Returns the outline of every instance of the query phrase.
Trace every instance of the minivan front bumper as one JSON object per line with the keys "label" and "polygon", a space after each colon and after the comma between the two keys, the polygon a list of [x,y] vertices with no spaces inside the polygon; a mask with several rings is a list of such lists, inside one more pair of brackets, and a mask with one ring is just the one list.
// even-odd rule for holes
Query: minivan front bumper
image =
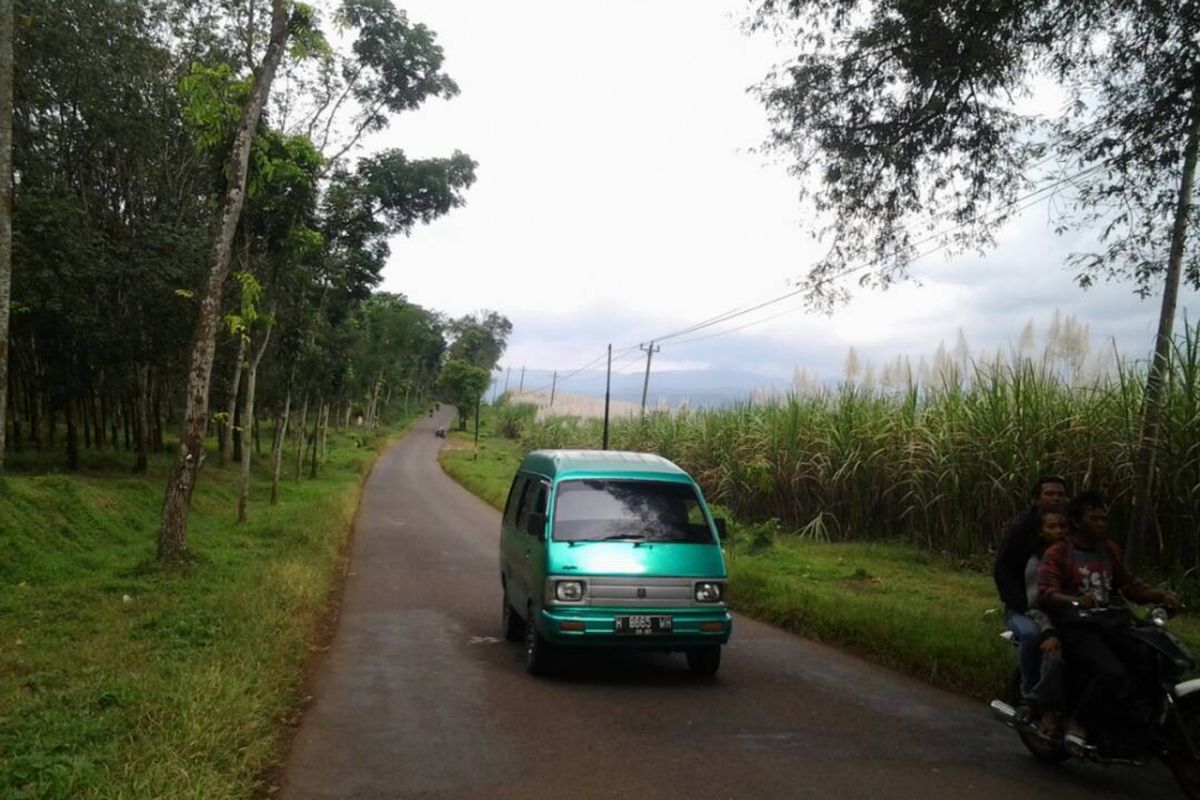
{"label": "minivan front bumper", "polygon": [[[560,607],[542,608],[538,613],[538,629],[547,641],[558,646],[608,647],[668,651],[684,650],[728,643],[732,629],[732,617],[726,607],[702,608],[687,608],[671,607],[657,608],[641,606],[632,608],[596,607]],[[668,633],[641,635],[617,634],[616,629],[616,617],[629,615],[671,616],[672,630]]]}

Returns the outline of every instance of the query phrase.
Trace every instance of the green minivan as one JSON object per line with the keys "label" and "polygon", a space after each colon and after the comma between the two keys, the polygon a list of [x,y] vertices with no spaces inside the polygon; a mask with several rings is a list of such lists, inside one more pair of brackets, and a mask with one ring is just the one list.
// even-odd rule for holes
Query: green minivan
{"label": "green minivan", "polygon": [[545,672],[559,647],[613,647],[685,653],[692,672],[713,676],[720,666],[721,648],[731,636],[732,620],[726,601],[727,572],[719,541],[725,521],[711,516],[698,485],[684,470],[660,456],[640,453],[586,450],[536,450],[525,456],[510,488],[501,526],[500,575],[503,592],[503,626],[506,640],[524,641],[526,668],[535,675]]}

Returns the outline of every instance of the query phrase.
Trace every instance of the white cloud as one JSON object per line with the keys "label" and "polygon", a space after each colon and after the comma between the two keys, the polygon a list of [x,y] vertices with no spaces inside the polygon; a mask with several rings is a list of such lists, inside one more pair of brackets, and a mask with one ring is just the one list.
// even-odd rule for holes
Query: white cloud
{"label": "white cloud", "polygon": [[[483,0],[407,0],[409,17],[432,27],[447,52],[446,70],[462,85],[462,96],[402,116],[370,146],[399,146],[418,158],[465,150],[481,164],[467,206],[395,243],[382,288],[403,292],[415,302],[456,315],[487,307],[509,315],[515,328],[505,363],[567,370],[593,359],[610,342],[622,348],[780,293],[819,256],[786,168],[752,152],[768,133],[765,112],[747,90],[784,54],[738,30],[745,0],[608,0],[602,3],[529,2],[500,4]],[[1143,353],[1149,348],[1158,301],[1140,302],[1125,285],[1101,285],[1085,293],[1074,286],[1063,260],[1080,243],[1059,239],[1050,231],[1044,206],[1036,206],[1000,233],[998,247],[984,256],[928,257],[912,270],[924,285],[861,294],[831,317],[795,311],[723,338],[687,340],[777,314],[799,303],[789,300],[738,320],[664,344],[655,368],[741,368],[788,376],[796,365],[827,375],[838,373],[850,344],[876,363],[902,353],[926,355],[962,328],[973,347],[986,351],[1016,338],[1028,318],[1041,325],[1057,307],[1090,324],[1094,337],[1116,336],[1121,346]],[[620,358],[622,368],[637,372],[640,356],[635,349]],[[1183,293],[1180,308],[1200,309],[1195,291]]]}

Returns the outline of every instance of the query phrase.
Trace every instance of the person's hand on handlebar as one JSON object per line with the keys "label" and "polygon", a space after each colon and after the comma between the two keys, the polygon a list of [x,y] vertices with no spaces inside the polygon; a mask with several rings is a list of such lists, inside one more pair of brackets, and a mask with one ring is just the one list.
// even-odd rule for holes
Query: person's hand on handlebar
{"label": "person's hand on handlebar", "polygon": [[1091,594],[1084,594],[1076,598],[1074,602],[1079,608],[1088,609],[1094,609],[1099,607],[1099,602],[1095,596]]}

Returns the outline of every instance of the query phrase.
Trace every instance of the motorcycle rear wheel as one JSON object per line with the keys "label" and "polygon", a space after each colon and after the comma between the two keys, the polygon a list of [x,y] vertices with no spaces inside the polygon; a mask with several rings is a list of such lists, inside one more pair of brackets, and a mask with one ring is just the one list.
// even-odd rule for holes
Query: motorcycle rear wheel
{"label": "motorcycle rear wheel", "polygon": [[[1048,763],[1058,764],[1068,760],[1070,756],[1060,738],[1058,743],[1050,742],[1025,728],[1017,728],[1016,731],[1022,743],[1030,753],[1039,759]],[[1015,708],[1021,700],[1021,677],[1018,669],[1010,680],[1005,695],[1006,701]]]}
{"label": "motorcycle rear wheel", "polygon": [[[1200,800],[1200,763],[1189,758],[1185,753],[1181,752],[1184,748],[1180,747],[1164,759],[1174,775],[1178,784],[1187,800]],[[1194,746],[1200,747],[1200,696],[1191,695],[1178,700],[1178,708],[1188,735]]]}

